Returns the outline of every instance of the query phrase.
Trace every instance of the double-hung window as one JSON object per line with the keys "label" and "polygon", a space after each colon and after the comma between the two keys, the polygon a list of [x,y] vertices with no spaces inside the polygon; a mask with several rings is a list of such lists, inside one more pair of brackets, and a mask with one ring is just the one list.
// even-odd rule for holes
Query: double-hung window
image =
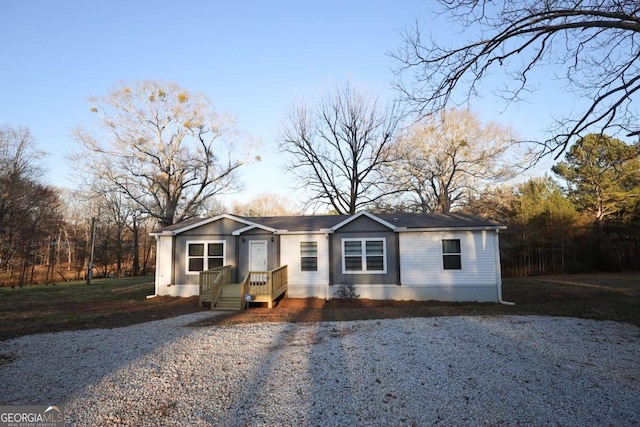
{"label": "double-hung window", "polygon": [[224,265],[224,242],[220,241],[216,241],[212,242],[187,242],[187,273],[194,273],[220,267]]}
{"label": "double-hung window", "polygon": [[301,271],[318,271],[318,255],[317,242],[300,242],[300,259]]}
{"label": "double-hung window", "polygon": [[442,242],[443,266],[445,270],[459,270],[462,268],[461,257],[461,248],[460,239],[443,239]]}
{"label": "double-hung window", "polygon": [[343,268],[343,272],[347,274],[368,273],[386,273],[386,240],[379,238],[347,238],[342,240]]}

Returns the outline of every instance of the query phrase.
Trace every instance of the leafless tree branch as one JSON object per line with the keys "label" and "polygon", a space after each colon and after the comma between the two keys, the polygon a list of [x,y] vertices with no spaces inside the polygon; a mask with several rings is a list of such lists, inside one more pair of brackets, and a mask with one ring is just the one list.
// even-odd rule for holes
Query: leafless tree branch
{"label": "leafless tree branch", "polygon": [[591,105],[573,115],[557,118],[552,135],[542,143],[541,155],[553,152],[558,157],[571,141],[587,132],[622,132],[636,135],[638,131],[637,110],[631,107],[631,102],[638,88],[638,69],[640,26],[640,2],[628,0],[592,0],[582,1],[560,0],[509,2],[496,2],[485,0],[442,0],[445,11],[469,30],[478,30],[475,40],[457,47],[443,47],[431,40],[424,40],[419,27],[403,32],[404,46],[392,55],[398,62],[396,85],[419,114],[426,115],[467,102],[477,95],[480,83],[491,73],[499,69],[508,73],[512,79],[502,92],[507,103],[519,101],[526,92],[536,90],[536,83],[530,74],[534,70],[548,65],[564,71],[563,78],[567,91],[592,101]]}

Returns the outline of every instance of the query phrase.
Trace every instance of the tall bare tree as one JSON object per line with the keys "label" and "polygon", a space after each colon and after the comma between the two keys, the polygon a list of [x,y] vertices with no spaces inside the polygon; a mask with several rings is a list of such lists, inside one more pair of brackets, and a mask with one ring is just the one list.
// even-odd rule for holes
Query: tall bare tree
{"label": "tall bare tree", "polygon": [[388,192],[380,185],[385,179],[382,173],[383,166],[390,161],[390,148],[399,128],[400,118],[394,104],[384,108],[376,98],[370,97],[347,83],[329,94],[323,95],[315,105],[302,103],[293,107],[285,121],[281,135],[280,150],[289,156],[288,168],[298,181],[300,190],[305,190],[308,197],[306,207],[325,206],[339,214],[352,214],[386,196]]}
{"label": "tall bare tree", "polygon": [[[60,230],[61,216],[58,194],[54,189],[41,183],[42,169],[38,162],[43,152],[37,149],[35,141],[29,129],[24,127],[1,126],[0,131],[0,267],[20,267],[19,281],[20,285],[33,281],[33,268],[37,262],[43,261],[43,253],[39,249],[52,247]],[[47,254],[52,253],[47,248]]]}
{"label": "tall bare tree", "polygon": [[252,217],[273,216],[283,216],[299,214],[299,210],[295,209],[295,204],[290,200],[287,197],[273,193],[262,193],[246,202],[233,202],[231,212],[235,214]]}
{"label": "tall bare tree", "polygon": [[467,101],[478,94],[481,85],[493,73],[507,74],[496,88],[508,103],[520,100],[543,83],[536,72],[540,67],[550,66],[557,71],[553,77],[564,83],[567,92],[590,101],[586,107],[556,119],[553,135],[544,142],[544,152],[556,152],[556,159],[573,139],[591,131],[639,135],[638,110],[630,104],[640,87],[639,59],[640,55],[640,3],[635,0],[546,0],[501,1],[481,0],[439,0],[470,40],[457,46],[442,46],[431,38],[425,40],[419,28],[405,32],[403,47],[393,55],[399,62],[399,88],[420,112],[429,114],[449,106]]}
{"label": "tall bare tree", "polygon": [[232,119],[214,112],[208,99],[204,94],[192,93],[176,84],[151,81],[143,81],[130,84],[122,83],[103,97],[91,97],[92,109],[99,117],[102,132],[94,132],[78,129],[74,135],[84,150],[74,157],[93,178],[104,182],[100,186],[121,192],[137,204],[147,214],[156,218],[160,225],[169,225],[206,211],[214,196],[235,190],[239,187],[235,171],[245,162],[234,155],[236,133]]}
{"label": "tall bare tree", "polygon": [[408,129],[398,140],[395,146],[397,161],[389,171],[395,185],[403,190],[406,208],[422,212],[447,212],[468,202],[469,196],[482,190],[486,185],[504,182],[514,177],[527,163],[526,149],[516,142],[511,130],[494,122],[482,123],[476,115],[466,110],[443,110],[436,114],[427,116]]}

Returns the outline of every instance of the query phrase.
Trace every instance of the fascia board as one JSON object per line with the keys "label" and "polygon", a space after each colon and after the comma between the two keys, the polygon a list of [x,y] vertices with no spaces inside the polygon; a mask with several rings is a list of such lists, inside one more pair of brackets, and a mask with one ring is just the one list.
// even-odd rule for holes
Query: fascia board
{"label": "fascia board", "polygon": [[257,228],[276,234],[278,230],[273,228],[258,224],[254,223],[247,226],[232,232],[232,235],[237,236],[253,229]]}
{"label": "fascia board", "polygon": [[247,225],[251,225],[253,223],[237,217],[227,214],[223,214],[210,218],[205,218],[201,221],[196,222],[187,226],[174,230],[169,231],[153,232],[149,235],[156,236],[160,236],[165,235],[174,236],[198,227],[217,221],[221,219],[229,219]]}
{"label": "fascia board", "polygon": [[501,226],[479,226],[475,227],[471,226],[455,227],[442,227],[420,228],[408,228],[404,227],[396,231],[402,233],[421,232],[432,232],[455,231],[484,231],[499,230],[503,230],[507,229],[507,226],[499,225]]}
{"label": "fascia board", "polygon": [[334,232],[339,229],[362,216],[365,216],[392,230],[393,231],[397,231],[397,227],[393,224],[389,223],[366,211],[362,211],[346,219],[340,223],[332,227],[330,231]]}
{"label": "fascia board", "polygon": [[282,235],[291,235],[312,234],[333,234],[333,230],[329,229],[309,230],[300,230],[292,231],[281,229],[283,230],[277,230],[275,234]]}

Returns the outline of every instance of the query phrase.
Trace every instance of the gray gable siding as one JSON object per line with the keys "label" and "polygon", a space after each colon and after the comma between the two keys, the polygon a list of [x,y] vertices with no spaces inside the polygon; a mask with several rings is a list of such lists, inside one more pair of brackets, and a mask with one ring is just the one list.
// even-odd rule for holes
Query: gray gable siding
{"label": "gray gable siding", "polygon": [[[336,232],[330,236],[330,270],[331,274],[330,281],[333,284],[353,284],[357,285],[364,284],[398,284],[398,270],[399,266],[398,255],[398,237],[396,233],[390,231],[385,227],[386,231],[358,231]],[[386,245],[386,262],[387,270],[385,274],[379,273],[364,273],[352,274],[343,272],[343,238],[381,238],[385,239]]]}
{"label": "gray gable siding", "polygon": [[237,261],[238,241],[237,236],[225,235],[189,235],[185,234],[176,237],[174,250],[175,254],[174,259],[174,274],[175,276],[174,283],[198,284],[199,276],[196,274],[186,274],[187,264],[187,242],[195,243],[200,242],[223,241],[225,249],[225,265],[232,265],[232,280],[237,280]]}
{"label": "gray gable siding", "polygon": [[233,231],[246,226],[244,224],[225,218],[220,219],[186,231],[180,234],[175,237],[174,255],[174,283],[198,284],[199,278],[197,274],[186,274],[187,250],[187,242],[198,242],[223,241],[225,246],[225,264],[232,266],[231,276],[233,281],[237,281],[240,273],[238,267],[238,253],[239,249],[238,242],[238,237],[232,235]]}
{"label": "gray gable siding", "polygon": [[391,230],[384,225],[372,219],[365,216],[361,216],[355,219],[336,230],[336,232],[342,233],[359,232],[387,232]]}
{"label": "gray gable siding", "polygon": [[197,235],[198,236],[213,236],[232,235],[232,232],[246,226],[245,224],[225,218],[220,219],[180,233],[180,235],[191,236]]}

